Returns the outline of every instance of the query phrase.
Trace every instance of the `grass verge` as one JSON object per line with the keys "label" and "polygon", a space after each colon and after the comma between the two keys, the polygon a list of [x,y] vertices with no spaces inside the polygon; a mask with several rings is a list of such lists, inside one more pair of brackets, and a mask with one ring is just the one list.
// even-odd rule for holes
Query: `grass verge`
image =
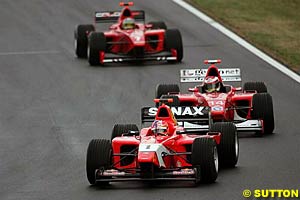
{"label": "grass verge", "polygon": [[225,26],[229,28],[242,37],[277,60],[286,65],[295,72],[300,73],[300,0],[186,0],[208,15]]}

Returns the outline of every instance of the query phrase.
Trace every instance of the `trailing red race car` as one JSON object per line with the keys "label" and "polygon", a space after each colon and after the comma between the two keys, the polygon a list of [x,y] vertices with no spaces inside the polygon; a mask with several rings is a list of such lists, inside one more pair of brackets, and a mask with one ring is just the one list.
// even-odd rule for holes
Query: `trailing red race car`
{"label": "trailing red race car", "polygon": [[[177,124],[177,120],[186,123],[186,121],[209,121],[210,111],[208,107],[172,107],[162,104],[159,108],[153,107],[146,107],[142,109],[142,122],[153,122],[150,127],[143,128],[139,131],[136,125],[130,124],[118,124],[114,126],[112,133],[111,140],[103,139],[93,139],[89,144],[87,152],[86,168],[88,181],[92,184],[100,183],[105,184],[115,181],[138,181],[169,180],[202,182],[207,183],[213,182],[217,179],[219,165],[226,167],[234,167],[237,163],[239,152],[239,147],[236,129],[233,123],[226,122],[213,123],[209,132],[198,129],[185,129]],[[163,99],[157,101],[164,102],[169,101],[173,99]]]}
{"label": "trailing red race car", "polygon": [[[145,13],[141,10],[132,10],[128,7],[134,4],[130,2],[128,3],[120,3],[120,6],[124,6],[123,11],[109,11],[95,12],[95,24],[78,25],[75,31],[75,51],[78,58],[88,58],[90,65],[102,65],[105,63],[114,62],[137,61],[155,60],[160,61],[167,61],[172,63],[181,61],[183,57],[182,37],[178,29],[168,29],[165,23],[160,21],[145,23]],[[102,32],[98,32],[95,28],[97,23],[115,23],[110,26],[109,31]]]}
{"label": "trailing red race car", "polygon": [[[273,104],[271,95],[267,91],[266,85],[262,82],[246,82],[242,88],[224,84],[223,81],[241,81],[240,73],[240,69],[236,68],[219,69],[214,65],[221,62],[221,60],[206,60],[204,64],[211,64],[208,69],[184,69],[180,71],[180,82],[186,83],[189,82],[202,82],[202,84],[189,89],[189,91],[193,93],[187,94],[180,93],[179,86],[176,84],[159,84],[156,88],[156,98],[173,98],[174,102],[173,105],[182,106],[209,106],[211,109],[212,120],[215,122],[223,121],[234,122],[238,131],[255,131],[258,135],[265,134],[269,134],[273,133],[274,127],[274,123]],[[208,124],[196,125],[208,130]]]}

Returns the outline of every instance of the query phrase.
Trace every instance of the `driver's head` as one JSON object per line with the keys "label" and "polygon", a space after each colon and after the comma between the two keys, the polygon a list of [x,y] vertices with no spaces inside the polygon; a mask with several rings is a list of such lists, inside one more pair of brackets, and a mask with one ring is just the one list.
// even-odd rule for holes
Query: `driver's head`
{"label": "driver's head", "polygon": [[207,76],[204,81],[204,90],[209,93],[214,92],[219,92],[221,87],[221,84],[218,78],[219,77],[213,76]]}
{"label": "driver's head", "polygon": [[151,129],[154,134],[167,134],[168,130],[168,123],[164,121],[160,120],[156,120],[152,123],[151,128]]}
{"label": "driver's head", "polygon": [[135,20],[132,18],[129,17],[124,19],[122,24],[122,28],[126,30],[130,29],[134,29],[135,25]]}

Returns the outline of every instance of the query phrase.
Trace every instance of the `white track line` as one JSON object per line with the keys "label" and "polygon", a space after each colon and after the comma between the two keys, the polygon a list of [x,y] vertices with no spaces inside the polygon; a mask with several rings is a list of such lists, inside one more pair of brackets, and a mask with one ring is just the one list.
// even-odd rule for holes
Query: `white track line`
{"label": "white track line", "polygon": [[291,78],[300,83],[300,76],[296,73],[289,69],[285,66],[280,63],[269,56],[252,45],[234,33],[203,13],[189,4],[185,2],[182,0],[174,0],[172,1],[184,8],[199,18],[218,30],[239,44],[257,56],[277,69]]}
{"label": "white track line", "polygon": [[52,50],[46,50],[44,51],[28,51],[12,52],[0,52],[0,56],[4,56],[17,55],[31,55],[46,54],[58,54],[59,52],[60,51]]}

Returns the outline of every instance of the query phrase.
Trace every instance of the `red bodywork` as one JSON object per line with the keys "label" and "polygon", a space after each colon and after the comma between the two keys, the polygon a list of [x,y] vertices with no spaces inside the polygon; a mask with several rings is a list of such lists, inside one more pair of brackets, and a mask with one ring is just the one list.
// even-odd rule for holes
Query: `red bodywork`
{"label": "red bodywork", "polygon": [[[181,106],[206,106],[210,107],[211,113],[211,117],[214,122],[223,121],[234,122],[236,126],[238,131],[251,131],[264,133],[264,121],[261,119],[253,119],[251,114],[253,109],[253,96],[258,92],[254,90],[252,91],[244,91],[240,88],[237,88],[230,85],[225,85],[222,80],[219,70],[214,63],[220,63],[220,60],[211,60],[209,61],[205,61],[205,64],[211,64],[207,70],[203,80],[207,77],[210,76],[218,77],[219,81],[221,84],[221,88],[219,91],[211,92],[206,92],[204,86],[204,80],[201,85],[197,85],[193,88],[189,88],[190,94],[176,93],[169,93],[169,95],[174,96],[179,100]],[[188,76],[193,76],[187,69],[184,73]],[[201,69],[198,73],[200,73],[198,77],[202,77],[202,72]],[[185,82],[184,79],[181,79],[182,82]]]}
{"label": "red bodywork", "polygon": [[[151,30],[150,28],[146,28],[147,25],[137,23],[135,29],[127,30],[122,30],[120,26],[121,26],[122,22],[120,22],[111,26],[109,31],[104,32],[107,42],[112,44],[108,46],[110,53],[119,54],[127,54],[131,52],[136,49],[137,51],[142,48],[143,53],[150,54],[158,53],[164,51],[164,36],[165,30],[159,29]],[[149,41],[153,41],[156,40],[157,42],[150,43]]]}
{"label": "red bodywork", "polygon": [[[191,151],[191,147],[195,138],[202,137],[206,137],[213,138],[218,145],[220,142],[221,133],[209,135],[211,134],[209,132],[205,134],[201,134],[196,133],[192,135],[190,134],[177,134],[176,131],[184,131],[183,127],[177,125],[177,121],[175,120],[172,112],[168,106],[163,105],[158,108],[157,114],[155,118],[157,120],[162,120],[168,122],[168,135],[164,136],[160,135],[157,135],[152,132],[151,127],[141,129],[139,136],[131,136],[117,137],[112,141],[113,153],[118,154],[122,153],[122,148],[133,149],[131,150],[137,149],[141,144],[145,145],[150,144],[162,144],[165,148],[174,152],[186,153]],[[113,163],[118,163],[114,166],[119,169],[132,169],[134,170],[141,167],[141,165],[146,164],[153,165],[159,168],[163,168],[167,169],[174,168],[179,168],[192,167],[189,161],[188,154],[183,154],[179,156],[167,156],[163,157],[164,162],[166,166],[160,166],[158,159],[155,152],[150,152],[137,151],[137,156],[129,162],[125,164],[120,163],[121,156],[113,156]],[[168,113],[168,117],[159,117],[160,112],[165,112],[165,109]]]}
{"label": "red bodywork", "polygon": [[[158,173],[166,173],[162,176],[166,178],[169,176],[173,177],[177,175],[181,177],[188,177],[192,180],[195,175],[193,171],[193,167],[191,163],[191,151],[193,142],[195,138],[204,137],[215,139],[216,144],[220,144],[221,134],[222,133],[216,132],[199,133],[195,132],[192,134],[185,134],[183,127],[178,126],[177,122],[171,110],[168,106],[163,104],[158,109],[155,119],[158,120],[162,120],[168,123],[168,128],[167,135],[159,135],[153,133],[150,127],[141,129],[140,133],[135,136],[129,136],[125,132],[121,137],[117,137],[112,140],[113,160],[113,167],[117,176],[127,175],[133,177],[136,175],[140,178],[150,174],[153,179]],[[99,179],[100,180],[105,172],[98,171]]]}
{"label": "red bodywork", "polygon": [[[114,17],[118,16],[117,22],[113,24],[109,27],[109,30],[104,32],[106,40],[106,48],[105,52],[100,52],[100,63],[102,64],[106,62],[118,62],[136,60],[177,60],[177,52],[175,49],[167,50],[165,48],[165,29],[152,29],[152,24],[146,24],[143,22],[135,22],[135,28],[127,30],[122,29],[122,25],[125,18],[136,18],[134,17],[142,14],[144,17],[144,11],[133,11],[128,7],[134,4],[120,4],[120,6],[125,6],[119,15],[119,11],[117,15],[112,12],[107,12],[107,16],[102,13],[100,18],[108,18],[112,16]],[[98,22],[95,16],[95,27]],[[87,31],[87,35],[91,34]],[[102,21],[106,21],[105,19]]]}
{"label": "red bodywork", "polygon": [[243,107],[245,109],[237,110],[237,112],[242,118],[251,119],[250,113],[252,105],[252,98],[256,91],[250,92],[242,92],[240,88],[236,88],[230,85],[226,85],[223,83],[217,67],[213,63],[208,69],[206,76],[217,76],[222,85],[220,92],[216,92],[208,93],[203,90],[203,85],[198,85],[193,88],[188,89],[193,93],[191,94],[171,94],[179,97],[180,105],[191,106],[209,106],[211,109],[211,115],[214,121],[234,121],[234,114],[235,108],[239,107]]}

